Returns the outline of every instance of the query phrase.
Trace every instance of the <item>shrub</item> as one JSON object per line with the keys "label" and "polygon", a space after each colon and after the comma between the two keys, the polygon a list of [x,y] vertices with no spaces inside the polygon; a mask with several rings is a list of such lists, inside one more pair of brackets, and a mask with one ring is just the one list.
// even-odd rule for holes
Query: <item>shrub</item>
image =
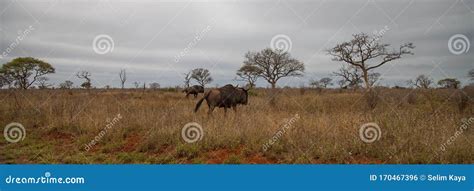
{"label": "shrub", "polygon": [[368,91],[364,96],[365,99],[368,107],[373,110],[376,106],[379,100],[378,93],[376,90],[372,89],[371,89],[369,90]]}
{"label": "shrub", "polygon": [[196,145],[190,144],[182,144],[178,146],[177,145],[176,152],[177,157],[184,157],[188,159],[192,159],[198,156],[199,152],[199,150]]}
{"label": "shrub", "polygon": [[234,155],[234,154],[230,156],[224,161],[222,162],[225,164],[240,164],[242,163],[240,157],[238,155]]}
{"label": "shrub", "polygon": [[414,92],[412,92],[408,94],[406,98],[407,103],[412,105],[416,104],[417,96],[418,95]]}

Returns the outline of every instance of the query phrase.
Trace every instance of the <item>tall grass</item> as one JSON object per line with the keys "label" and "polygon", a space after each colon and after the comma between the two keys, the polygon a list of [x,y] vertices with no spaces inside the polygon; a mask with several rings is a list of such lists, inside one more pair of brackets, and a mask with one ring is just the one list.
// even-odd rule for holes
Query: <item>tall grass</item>
{"label": "tall grass", "polygon": [[[275,100],[269,100],[271,92],[265,89],[251,90],[248,106],[239,106],[235,114],[231,109],[225,117],[222,109],[216,109],[211,117],[207,115],[207,107],[201,107],[197,113],[191,112],[198,99],[190,98],[186,99],[181,92],[158,90],[153,91],[115,90],[36,90],[20,91],[4,90],[0,91],[0,125],[4,126],[12,122],[22,123],[26,129],[26,138],[18,143],[8,143],[4,138],[0,139],[0,163],[236,163],[407,163],[412,164],[423,163],[474,163],[472,142],[474,135],[472,125],[443,150],[439,149],[459,128],[463,123],[463,119],[473,117],[474,111],[471,98],[474,94],[472,90],[462,91],[469,98],[455,99],[456,93],[452,90],[381,89],[369,98],[378,100],[376,104],[367,105],[367,99],[362,91],[326,90],[320,93],[315,90],[283,89],[279,90]],[[195,143],[186,143],[181,137],[181,127],[190,122],[198,122],[204,130],[203,139]],[[379,140],[371,143],[364,143],[359,136],[359,126],[369,122],[376,122],[380,127],[382,133]],[[299,117],[265,152],[263,147],[296,113]],[[122,116],[89,151],[84,149],[109,123],[118,113]]]}

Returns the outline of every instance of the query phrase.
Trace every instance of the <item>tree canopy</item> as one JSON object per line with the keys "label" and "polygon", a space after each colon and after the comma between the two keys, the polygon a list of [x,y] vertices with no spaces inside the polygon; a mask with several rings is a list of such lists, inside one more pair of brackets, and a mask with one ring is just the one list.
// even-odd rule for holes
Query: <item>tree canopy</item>
{"label": "tree canopy", "polygon": [[401,44],[398,50],[387,50],[390,44],[382,43],[380,41],[380,36],[374,35],[375,36],[370,36],[364,33],[354,34],[352,40],[338,44],[334,47],[326,51],[332,56],[334,61],[341,61],[350,65],[357,67],[362,70],[363,78],[366,88],[371,88],[371,82],[369,78],[369,71],[377,68],[385,64],[394,60],[399,59],[404,55],[412,55],[413,54],[411,50],[414,49],[414,45],[410,43]]}
{"label": "tree canopy", "polygon": [[210,75],[210,73],[208,69],[200,68],[195,68],[197,69],[193,69],[191,73],[191,78],[197,81],[200,85],[204,87],[207,84],[211,83],[213,80],[213,79]]}
{"label": "tree canopy", "polygon": [[37,81],[40,77],[50,73],[54,73],[55,69],[48,63],[38,59],[30,57],[20,57],[14,59],[8,63],[4,64],[0,70],[0,75],[5,76],[1,78],[13,80],[11,82],[15,85],[21,89],[27,89]]}
{"label": "tree canopy", "polygon": [[277,81],[284,77],[295,76],[302,76],[305,68],[303,62],[291,57],[290,53],[280,50],[274,50],[267,48],[258,52],[248,52],[245,56],[244,66],[249,67],[251,66],[256,67],[258,76],[264,78],[267,82],[271,84],[272,88],[275,88]]}

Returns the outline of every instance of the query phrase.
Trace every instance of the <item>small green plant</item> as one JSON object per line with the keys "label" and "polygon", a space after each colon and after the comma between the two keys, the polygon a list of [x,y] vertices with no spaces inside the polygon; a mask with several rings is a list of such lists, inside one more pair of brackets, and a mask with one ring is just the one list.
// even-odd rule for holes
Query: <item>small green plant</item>
{"label": "small green plant", "polygon": [[230,155],[226,160],[225,159],[223,163],[226,164],[241,164],[242,162],[241,163],[241,158],[237,155],[234,154]]}
{"label": "small green plant", "polygon": [[188,159],[192,159],[198,156],[199,154],[199,150],[197,145],[193,144],[181,144],[177,146],[176,151],[176,156],[181,158],[183,157]]}

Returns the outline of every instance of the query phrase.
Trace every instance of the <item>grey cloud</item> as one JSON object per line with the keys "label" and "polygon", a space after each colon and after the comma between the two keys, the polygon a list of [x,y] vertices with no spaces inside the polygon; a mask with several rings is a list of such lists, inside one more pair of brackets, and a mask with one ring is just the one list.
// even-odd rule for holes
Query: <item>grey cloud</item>
{"label": "grey cloud", "polygon": [[[279,85],[299,86],[308,83],[309,79],[328,76],[342,64],[331,60],[324,50],[349,39],[353,33],[364,32],[371,33],[375,30],[380,30],[387,26],[391,29],[384,34],[382,41],[392,44],[395,48],[405,42],[413,42],[416,46],[415,55],[405,57],[376,71],[384,74],[383,84],[394,85],[422,73],[431,73],[436,80],[447,75],[467,81],[466,71],[473,68],[473,47],[469,52],[457,56],[450,53],[447,47],[447,41],[453,34],[465,34],[473,42],[474,36],[473,13],[474,1],[410,1],[367,1],[363,0],[353,1],[346,0],[330,1],[201,1],[194,2],[182,1],[81,1],[20,1],[6,0],[0,2],[0,7],[7,7],[0,11],[0,51],[4,51],[13,40],[18,36],[17,32],[31,25],[36,29],[22,41],[8,56],[0,61],[4,63],[18,56],[35,56],[52,63],[58,71],[49,77],[57,84],[71,76],[74,81],[79,81],[72,76],[79,69],[90,70],[98,83],[116,86],[119,84],[117,73],[121,68],[127,68],[130,74],[128,86],[132,86],[133,81],[148,82],[156,81],[166,86],[180,85],[182,81],[182,74],[196,67],[204,67],[210,69],[215,81],[211,86],[218,84],[234,83],[235,73],[242,63],[244,54],[250,50],[259,50],[270,46],[270,40],[276,34],[287,34],[292,40],[292,55],[306,63],[306,75],[301,78],[284,79]],[[92,41],[98,34],[107,34],[113,38],[115,45],[113,52],[103,55],[96,54],[92,49]],[[207,27],[211,28],[201,38],[177,63],[174,59],[196,38],[198,33]],[[264,81],[259,80],[258,86],[268,86]],[[442,62],[439,66],[432,63]]]}

